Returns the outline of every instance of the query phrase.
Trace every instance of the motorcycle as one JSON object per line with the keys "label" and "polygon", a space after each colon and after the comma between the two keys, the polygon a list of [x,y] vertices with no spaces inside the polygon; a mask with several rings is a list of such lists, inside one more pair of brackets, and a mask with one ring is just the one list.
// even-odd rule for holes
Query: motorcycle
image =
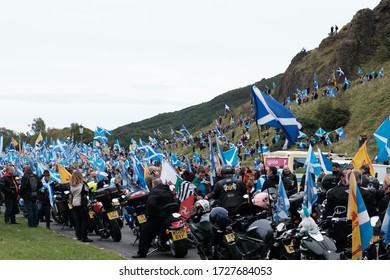
{"label": "motorcycle", "polygon": [[129,226],[133,233],[136,238],[133,244],[133,247],[139,239],[140,235],[140,229],[143,224],[146,223],[147,219],[145,212],[146,208],[146,201],[148,196],[148,192],[143,190],[134,192],[130,192],[125,196],[124,209],[124,217],[128,226]]}
{"label": "motorcycle", "polygon": [[266,218],[268,214],[264,213],[263,209],[255,205],[248,203],[243,203],[235,212],[233,216],[229,219],[223,208],[219,207],[213,209],[210,214],[210,220],[213,225],[213,236],[212,259],[238,259],[242,260],[261,259],[268,259],[274,240],[273,230],[270,221]]}
{"label": "motorcycle", "polygon": [[155,238],[152,243],[153,250],[147,254],[148,255],[158,250],[163,251],[170,251],[174,257],[178,258],[182,258],[186,256],[188,252],[187,231],[184,223],[181,217],[181,214],[178,213],[179,207],[178,203],[170,203],[165,206],[162,211],[170,214],[164,221],[164,226],[162,231]]}
{"label": "motorcycle", "polygon": [[107,238],[111,237],[114,242],[119,242],[122,237],[120,223],[120,217],[117,208],[121,206],[118,197],[119,197],[119,193],[118,189],[114,186],[109,186],[96,190],[93,196],[92,202],[90,205],[89,215],[94,227],[95,233],[102,238]]}
{"label": "motorcycle", "polygon": [[295,228],[287,229],[284,223],[280,223],[277,227],[277,231],[281,234],[276,238],[275,246],[279,248],[279,254],[277,258],[283,260],[337,260],[344,259],[343,254],[338,253],[335,243],[325,232],[321,232],[318,228],[311,228],[305,233],[301,233],[299,228]]}
{"label": "motorcycle", "polygon": [[54,203],[51,214],[55,222],[63,226],[62,229],[66,226],[73,227],[74,223],[74,218],[71,212],[72,206],[70,203],[70,183],[64,183],[62,184],[56,184],[53,186],[54,198]]}

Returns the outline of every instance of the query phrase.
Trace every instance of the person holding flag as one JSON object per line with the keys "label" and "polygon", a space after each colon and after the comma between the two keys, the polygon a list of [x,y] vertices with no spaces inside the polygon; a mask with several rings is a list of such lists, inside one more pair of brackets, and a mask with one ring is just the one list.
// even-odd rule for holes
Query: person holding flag
{"label": "person holding flag", "polygon": [[51,210],[53,206],[54,202],[54,197],[53,193],[52,186],[54,182],[51,178],[49,170],[44,170],[43,175],[42,182],[42,186],[39,190],[38,195],[40,204],[39,207],[39,211],[38,215],[39,215],[41,221],[43,222],[43,217],[45,217],[44,221],[45,221],[47,230],[48,229],[50,229],[50,222]]}

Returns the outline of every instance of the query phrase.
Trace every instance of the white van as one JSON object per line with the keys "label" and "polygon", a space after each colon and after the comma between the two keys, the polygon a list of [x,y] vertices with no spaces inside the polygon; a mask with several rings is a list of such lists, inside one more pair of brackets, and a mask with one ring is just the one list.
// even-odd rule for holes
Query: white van
{"label": "white van", "polygon": [[376,164],[372,164],[374,169],[374,177],[376,177],[379,181],[381,185],[383,185],[383,181],[386,174],[390,174],[390,165]]}
{"label": "white van", "polygon": [[[278,168],[285,166],[283,165],[288,165],[292,173],[296,175],[298,183],[300,182],[303,175],[306,171],[306,168],[304,168],[304,164],[306,160],[307,155],[307,151],[276,151],[270,153],[266,155],[265,162],[265,167],[274,166]],[[315,152],[315,156],[318,156],[317,152]]]}

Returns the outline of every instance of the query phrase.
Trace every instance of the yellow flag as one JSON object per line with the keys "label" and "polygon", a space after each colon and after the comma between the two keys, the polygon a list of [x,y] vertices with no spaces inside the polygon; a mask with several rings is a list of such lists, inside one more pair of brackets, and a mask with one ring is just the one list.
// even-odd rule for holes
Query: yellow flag
{"label": "yellow flag", "polygon": [[352,221],[352,259],[355,260],[362,258],[362,246],[360,230],[358,210],[357,201],[357,195],[356,190],[357,186],[355,176],[352,171],[350,175],[349,185],[348,208],[348,219]]}
{"label": "yellow flag", "polygon": [[370,168],[370,172],[371,176],[374,176],[374,170],[370,159],[367,151],[366,142],[360,147],[360,148],[352,160],[352,163],[355,169],[359,170],[362,165],[364,164],[368,164]]}
{"label": "yellow flag", "polygon": [[13,138],[12,138],[11,143],[15,148],[18,144],[18,142]]}
{"label": "yellow flag", "polygon": [[38,136],[35,142],[35,146],[36,145],[41,141],[43,140],[43,138],[41,132],[42,131],[40,131]]}
{"label": "yellow flag", "polygon": [[66,167],[64,167],[60,164],[58,164],[58,171],[59,169],[61,183],[65,183],[70,181],[71,174],[64,168]]}

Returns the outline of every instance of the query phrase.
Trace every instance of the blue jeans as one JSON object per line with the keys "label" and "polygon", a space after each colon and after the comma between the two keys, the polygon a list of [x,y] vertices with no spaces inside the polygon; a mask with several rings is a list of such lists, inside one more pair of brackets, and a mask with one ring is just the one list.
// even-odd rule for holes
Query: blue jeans
{"label": "blue jeans", "polygon": [[38,223],[39,225],[38,209],[38,205],[37,201],[27,200],[24,201],[27,213],[28,225],[30,227],[37,227]]}

